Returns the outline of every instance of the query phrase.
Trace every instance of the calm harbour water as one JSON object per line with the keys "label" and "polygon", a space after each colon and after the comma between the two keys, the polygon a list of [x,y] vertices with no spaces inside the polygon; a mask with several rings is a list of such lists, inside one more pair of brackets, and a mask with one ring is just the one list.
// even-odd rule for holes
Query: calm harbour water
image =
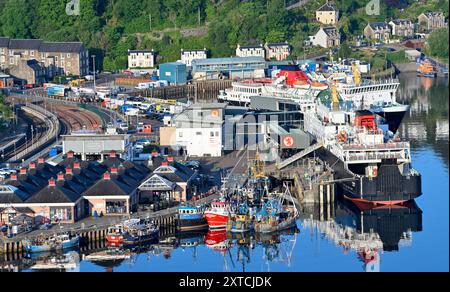
{"label": "calm harbour water", "polygon": [[198,234],[178,241],[178,245],[174,248],[162,245],[150,247],[150,250],[132,254],[130,258],[115,262],[95,263],[82,259],[73,271],[112,271],[121,272],[144,271],[251,271],[255,272],[302,271],[449,271],[449,171],[449,106],[448,102],[449,90],[448,79],[429,79],[419,78],[414,75],[402,75],[399,93],[401,101],[411,105],[411,109],[404,121],[400,131],[403,137],[411,141],[413,151],[413,165],[423,176],[423,195],[415,201],[418,205],[406,210],[373,211],[363,215],[349,207],[339,204],[331,214],[332,219],[320,222],[320,210],[312,205],[302,211],[302,218],[297,223],[298,229],[287,231],[283,234],[265,237],[228,238],[224,235],[212,235]]}

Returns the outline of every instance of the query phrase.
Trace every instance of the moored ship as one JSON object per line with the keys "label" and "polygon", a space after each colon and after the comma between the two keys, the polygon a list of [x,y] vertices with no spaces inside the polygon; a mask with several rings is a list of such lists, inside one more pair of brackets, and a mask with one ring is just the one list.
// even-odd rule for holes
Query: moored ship
{"label": "moored ship", "polygon": [[184,206],[180,206],[178,209],[178,217],[176,218],[176,222],[177,228],[181,231],[186,231],[203,230],[208,228],[208,223],[204,215],[204,209],[200,207]]}
{"label": "moored ship", "polygon": [[227,202],[216,201],[216,202],[211,203],[211,207],[206,210],[205,213],[205,217],[208,223],[209,229],[226,229],[227,224],[230,217],[230,204]]}

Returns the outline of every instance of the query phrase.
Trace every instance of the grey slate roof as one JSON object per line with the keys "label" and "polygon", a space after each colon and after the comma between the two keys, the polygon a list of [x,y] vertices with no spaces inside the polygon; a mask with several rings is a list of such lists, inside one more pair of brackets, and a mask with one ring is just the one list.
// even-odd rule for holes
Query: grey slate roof
{"label": "grey slate roof", "polygon": [[11,39],[9,44],[9,48],[12,49],[16,49],[35,50],[39,50],[40,46],[41,46],[42,40],[36,39]]}
{"label": "grey slate roof", "polygon": [[369,26],[373,29],[381,28],[384,29],[390,29],[389,25],[385,22],[372,22],[368,24],[370,25]]}
{"label": "grey slate roof", "polygon": [[338,10],[333,3],[331,3],[327,1],[324,5],[320,7],[317,11],[336,11]]}
{"label": "grey slate roof", "polygon": [[75,203],[81,196],[73,191],[63,186],[47,186],[37,193],[29,198],[26,203]]}
{"label": "grey slate roof", "polygon": [[21,190],[16,187],[11,185],[7,185],[2,187],[2,192],[0,192],[0,203],[4,204],[13,203],[22,203],[26,201],[30,196],[31,195]]}
{"label": "grey slate roof", "polygon": [[76,53],[80,52],[84,48],[83,43],[79,42],[42,42],[41,46],[40,46],[39,50],[43,52],[61,52],[72,53]]}
{"label": "grey slate roof", "polygon": [[10,38],[2,37],[0,37],[0,47],[9,47]]}
{"label": "grey slate roof", "polygon": [[242,45],[241,44],[240,49],[263,49],[265,48],[261,45]]}
{"label": "grey slate roof", "polygon": [[118,180],[112,177],[108,180],[102,179],[95,184],[83,193],[84,196],[129,196],[134,189]]}

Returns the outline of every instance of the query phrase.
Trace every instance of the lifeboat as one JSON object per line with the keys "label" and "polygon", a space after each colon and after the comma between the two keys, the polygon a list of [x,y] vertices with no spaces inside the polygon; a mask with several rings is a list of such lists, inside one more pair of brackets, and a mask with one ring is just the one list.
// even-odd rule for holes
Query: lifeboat
{"label": "lifeboat", "polygon": [[328,85],[327,84],[315,81],[314,81],[309,85],[311,85],[311,89],[318,90],[324,90],[328,88]]}
{"label": "lifeboat", "polygon": [[307,81],[301,80],[299,80],[295,82],[294,87],[295,88],[303,89],[307,89],[307,90],[311,88],[311,86]]}
{"label": "lifeboat", "polygon": [[417,75],[423,77],[432,77],[432,78],[436,76],[436,72],[432,64],[428,62],[423,62],[419,67],[417,71]]}

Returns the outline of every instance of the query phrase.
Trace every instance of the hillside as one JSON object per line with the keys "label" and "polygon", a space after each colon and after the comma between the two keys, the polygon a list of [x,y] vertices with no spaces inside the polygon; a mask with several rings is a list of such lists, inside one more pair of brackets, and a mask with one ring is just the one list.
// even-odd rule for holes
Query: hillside
{"label": "hillside", "polygon": [[[284,7],[295,7],[296,0],[255,0],[251,1],[239,0],[80,0],[80,15],[66,15],[65,10],[67,1],[41,0],[0,0],[0,35],[18,38],[39,38],[52,41],[82,41],[97,55],[104,69],[113,70],[125,68],[127,60],[126,53],[128,49],[154,49],[159,53],[158,62],[174,61],[178,59],[181,48],[208,48],[214,57],[234,55],[236,44],[257,44],[267,42],[288,41],[294,46],[294,57],[303,53],[302,43],[320,27],[314,20],[314,10],[324,4],[326,0],[311,0],[305,5],[288,10]],[[443,10],[448,17],[448,0],[437,0],[425,1],[426,5],[416,0],[405,0],[401,1],[381,0],[380,16],[368,16],[365,11],[366,0],[348,1],[348,0],[335,1],[341,12],[339,27],[345,39],[360,33],[368,21],[405,17],[415,17],[424,10]]]}

